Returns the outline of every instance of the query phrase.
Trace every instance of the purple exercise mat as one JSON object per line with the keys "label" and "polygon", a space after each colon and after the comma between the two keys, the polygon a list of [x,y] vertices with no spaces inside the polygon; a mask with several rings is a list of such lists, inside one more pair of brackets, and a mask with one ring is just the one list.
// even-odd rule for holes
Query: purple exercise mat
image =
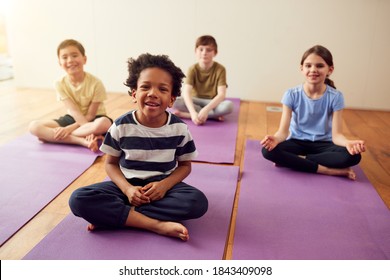
{"label": "purple exercise mat", "polygon": [[234,103],[234,109],[232,113],[224,117],[224,121],[222,122],[214,120],[208,120],[204,125],[198,126],[193,123],[190,119],[183,119],[183,121],[187,123],[189,129],[194,139],[196,147],[200,155],[194,161],[216,163],[234,163],[238,125],[238,121],[240,105],[240,98],[226,98]]}
{"label": "purple exercise mat", "polygon": [[340,177],[302,173],[279,167],[275,167],[272,162],[266,160],[262,157],[259,141],[248,140],[246,144],[244,164],[244,171],[241,181],[240,193],[233,251],[233,259],[300,260],[338,260],[349,259],[374,260],[390,258],[390,212],[364,174],[358,166],[354,167],[357,177],[356,182]]}
{"label": "purple exercise mat", "polygon": [[112,260],[125,259],[148,260],[170,260],[181,259],[185,260],[222,259],[226,242],[237,182],[239,169],[237,166],[222,166],[197,163],[193,165],[191,174],[185,181],[203,191],[209,200],[209,208],[206,214],[201,218],[183,222],[190,232],[190,241],[184,242],[178,239],[159,235],[151,232],[133,229],[103,230],[92,232],[86,230],[88,223],[82,219],[70,214],[38,244],[32,250],[24,259],[57,259],[67,260],[71,259],[78,260]]}
{"label": "purple exercise mat", "polygon": [[0,179],[1,185],[0,208],[0,243],[1,245],[34,216],[92,164],[98,155],[85,148],[78,146],[50,144],[41,144],[33,135],[26,134],[0,147],[0,168],[1,172]]}

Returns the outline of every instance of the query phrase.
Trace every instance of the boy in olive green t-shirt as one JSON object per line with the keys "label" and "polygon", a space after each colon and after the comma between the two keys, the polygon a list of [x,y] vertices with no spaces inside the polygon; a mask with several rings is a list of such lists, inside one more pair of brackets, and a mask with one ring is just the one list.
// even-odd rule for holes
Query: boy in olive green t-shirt
{"label": "boy in olive green t-shirt", "polygon": [[185,84],[183,90],[182,97],[177,99],[173,107],[176,115],[183,118],[191,118],[196,125],[201,125],[205,123],[207,119],[216,119],[222,121],[223,116],[233,112],[233,103],[229,100],[225,100],[227,87],[226,78],[226,72],[225,67],[214,60],[214,58],[217,54],[218,50],[216,40],[211,36],[205,35],[198,38],[196,42],[195,52],[199,62],[189,68]]}

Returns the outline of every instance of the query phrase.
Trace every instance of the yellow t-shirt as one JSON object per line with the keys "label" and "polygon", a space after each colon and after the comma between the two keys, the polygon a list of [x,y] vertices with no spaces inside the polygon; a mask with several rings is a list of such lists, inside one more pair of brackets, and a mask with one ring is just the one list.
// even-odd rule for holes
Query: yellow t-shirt
{"label": "yellow t-shirt", "polygon": [[217,95],[217,90],[219,86],[227,86],[226,77],[226,71],[224,66],[216,62],[214,62],[211,68],[207,70],[204,70],[200,68],[199,64],[195,64],[189,68],[187,73],[186,84],[192,85],[193,89],[192,95],[199,98],[212,99]]}
{"label": "yellow t-shirt", "polygon": [[57,99],[60,101],[70,98],[75,105],[79,108],[83,115],[86,115],[89,107],[92,102],[101,102],[96,114],[99,115],[106,115],[106,110],[103,102],[107,97],[106,91],[103,84],[100,79],[86,72],[85,73],[84,81],[76,88],[72,85],[70,81],[68,76],[65,76],[60,80],[55,83],[55,88],[57,92]]}

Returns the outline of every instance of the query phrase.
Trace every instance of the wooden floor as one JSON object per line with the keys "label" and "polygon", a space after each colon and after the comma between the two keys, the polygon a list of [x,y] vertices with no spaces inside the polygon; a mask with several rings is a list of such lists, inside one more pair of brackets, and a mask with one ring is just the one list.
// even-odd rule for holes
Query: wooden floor
{"label": "wooden floor", "polygon": [[[389,209],[390,206],[390,112],[346,109],[344,115],[344,129],[347,137],[364,139],[369,150],[364,154],[360,165]],[[0,247],[0,259],[21,259],[60,222],[70,211],[68,205],[68,198],[74,189],[102,180],[106,177],[104,170],[104,156],[97,158],[93,165],[70,185],[47,206],[5,243]],[[0,88],[0,110],[1,114],[0,121],[0,146],[22,134],[26,133],[29,122],[35,119],[51,119],[63,114],[64,110],[56,98],[53,90],[26,89]],[[278,104],[272,103],[252,102],[243,100],[240,107],[239,122],[235,160],[234,165],[240,166],[240,172],[242,172],[243,153],[246,139],[260,139],[266,134],[274,133],[279,125],[280,113],[265,110],[267,106],[281,106]],[[116,118],[133,107],[130,97],[126,94],[110,93],[106,105],[110,116]],[[240,182],[238,182],[236,196],[232,214],[230,230],[226,240],[224,259],[231,259],[234,240],[235,219],[237,211],[237,202],[239,198]]]}

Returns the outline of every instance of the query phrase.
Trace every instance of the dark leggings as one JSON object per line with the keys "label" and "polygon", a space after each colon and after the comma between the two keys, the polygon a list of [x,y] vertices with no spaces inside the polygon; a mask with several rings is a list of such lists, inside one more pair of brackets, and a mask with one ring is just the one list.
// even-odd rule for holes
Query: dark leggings
{"label": "dark leggings", "polygon": [[[361,161],[361,154],[351,155],[345,147],[338,146],[328,141],[318,141],[314,142],[310,141],[305,141],[293,139],[290,139],[278,144],[271,152],[263,148],[262,153],[265,158],[281,166],[291,168],[298,171],[316,173],[319,165],[325,166],[331,168],[335,168],[339,169],[346,168],[356,165]],[[307,157],[305,158],[299,157],[299,155]]]}
{"label": "dark leggings", "polygon": [[[74,191],[71,196],[68,204],[75,215],[83,218],[93,225],[105,227],[124,227],[131,208],[128,198],[123,193],[112,181],[106,181],[81,188]],[[168,191],[162,199],[135,208],[136,211],[154,219],[166,221],[179,221],[198,218],[204,215],[208,208],[208,202],[206,196],[199,190],[183,182],[181,182]],[[132,185],[143,186],[152,181],[160,181],[163,177],[158,180],[143,180],[135,179],[129,181]]]}
{"label": "dark leggings", "polygon": [[[65,127],[72,124],[76,122],[74,118],[71,115],[67,114],[63,116],[62,116],[58,119],[54,119],[61,127]],[[113,120],[109,117],[105,115],[96,115],[94,119],[94,120],[98,118],[105,117],[111,121],[112,124],[113,122]]]}

